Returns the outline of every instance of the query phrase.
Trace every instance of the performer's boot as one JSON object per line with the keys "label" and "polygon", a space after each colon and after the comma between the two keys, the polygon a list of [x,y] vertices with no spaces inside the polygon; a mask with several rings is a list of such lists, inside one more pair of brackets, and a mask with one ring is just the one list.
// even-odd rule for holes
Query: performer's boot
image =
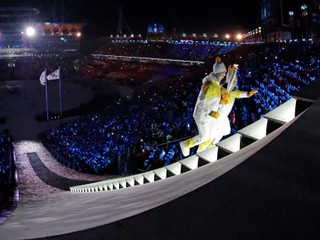
{"label": "performer's boot", "polygon": [[197,153],[198,153],[207,149],[211,147],[212,147],[212,141],[213,140],[209,139],[208,140],[202,143],[198,146]]}
{"label": "performer's boot", "polygon": [[181,151],[183,155],[183,156],[187,157],[185,156],[189,156],[190,152],[190,148],[194,147],[195,145],[194,138],[191,138],[184,141],[181,141],[180,144]]}
{"label": "performer's boot", "polygon": [[214,142],[212,142],[208,145],[207,149],[211,148],[215,146]]}

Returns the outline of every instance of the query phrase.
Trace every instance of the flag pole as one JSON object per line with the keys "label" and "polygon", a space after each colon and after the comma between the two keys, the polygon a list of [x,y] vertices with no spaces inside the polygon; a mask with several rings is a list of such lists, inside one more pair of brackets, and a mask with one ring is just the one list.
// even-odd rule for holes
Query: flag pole
{"label": "flag pole", "polygon": [[45,68],[45,89],[46,105],[46,115],[47,121],[49,120],[49,116],[48,103],[48,88],[47,75],[47,71]]}
{"label": "flag pole", "polygon": [[59,100],[60,104],[60,119],[62,116],[62,93],[61,78],[61,70],[59,66],[59,98],[60,102]]}

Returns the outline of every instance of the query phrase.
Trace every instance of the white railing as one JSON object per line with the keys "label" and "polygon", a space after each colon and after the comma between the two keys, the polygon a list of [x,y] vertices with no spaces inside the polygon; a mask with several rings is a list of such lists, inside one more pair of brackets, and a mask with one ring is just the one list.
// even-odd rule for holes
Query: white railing
{"label": "white railing", "polygon": [[[239,130],[236,134],[224,139],[211,148],[171,164],[151,171],[130,176],[96,182],[94,183],[70,187],[70,192],[77,192],[81,193],[86,192],[94,192],[115,190],[123,188],[134,187],[139,186],[157,181],[182,174],[187,171],[191,171],[204,165],[212,163],[218,160],[223,160],[223,157],[238,151],[242,148],[251,143],[263,139],[268,133],[268,125],[274,123],[279,124],[279,126],[286,124],[295,118],[296,114],[296,105],[297,99],[291,98],[286,102],[263,116],[262,118],[251,124]],[[219,153],[223,153],[225,155],[219,158]],[[251,141],[244,141],[244,139],[248,139]]]}

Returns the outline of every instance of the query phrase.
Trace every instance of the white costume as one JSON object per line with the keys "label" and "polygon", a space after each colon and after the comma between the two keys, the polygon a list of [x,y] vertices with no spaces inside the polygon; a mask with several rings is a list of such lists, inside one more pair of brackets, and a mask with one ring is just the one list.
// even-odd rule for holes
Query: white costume
{"label": "white costume", "polygon": [[213,121],[208,122],[211,126],[208,127],[210,131],[210,135],[209,139],[212,139],[212,142],[208,143],[204,143],[200,144],[197,152],[200,152],[204,150],[213,146],[221,140],[223,136],[229,135],[231,131],[230,122],[228,116],[231,111],[235,101],[235,99],[240,98],[246,98],[251,96],[257,92],[257,90],[253,90],[249,92],[237,90],[233,90],[236,85],[237,81],[237,75],[238,65],[234,64],[233,66],[228,68],[228,71],[226,79],[227,85],[227,89],[220,87],[221,99],[219,103],[219,109],[217,110],[220,114],[218,118]]}
{"label": "white costume", "polygon": [[[209,124],[216,121],[216,119],[209,115],[211,111],[217,112],[219,109],[219,104],[221,97],[220,88],[220,84],[214,74],[209,74],[210,78],[205,79],[201,90],[198,96],[196,104],[194,109],[193,116],[197,126],[198,130],[198,135],[194,137],[195,145],[197,145],[205,141],[209,138],[211,130],[210,128],[212,124]],[[208,90],[204,92],[204,90],[208,85]]]}
{"label": "white costume", "polygon": [[[198,130],[198,134],[196,136],[181,142],[180,143],[181,150],[184,156],[188,156],[190,153],[190,148],[202,144],[209,145],[213,140],[211,137],[214,130],[212,129],[213,123],[219,115],[218,111],[221,98],[220,87],[220,82],[225,75],[226,69],[224,63],[222,63],[220,58],[216,58],[216,62],[213,66],[213,72],[211,73],[203,79],[203,83],[196,102],[193,114],[193,117],[196,123]],[[217,79],[218,74],[222,74],[218,77]]]}

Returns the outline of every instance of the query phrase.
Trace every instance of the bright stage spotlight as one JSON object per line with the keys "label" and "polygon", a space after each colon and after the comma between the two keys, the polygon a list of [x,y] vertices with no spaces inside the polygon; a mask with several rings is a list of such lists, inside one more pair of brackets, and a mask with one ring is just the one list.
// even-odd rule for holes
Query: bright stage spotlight
{"label": "bright stage spotlight", "polygon": [[236,40],[240,41],[241,40],[243,39],[243,35],[241,34],[237,34],[236,36]]}
{"label": "bright stage spotlight", "polygon": [[34,36],[36,31],[35,32],[35,28],[31,27],[27,27],[25,33],[26,31],[26,35],[30,37]]}

